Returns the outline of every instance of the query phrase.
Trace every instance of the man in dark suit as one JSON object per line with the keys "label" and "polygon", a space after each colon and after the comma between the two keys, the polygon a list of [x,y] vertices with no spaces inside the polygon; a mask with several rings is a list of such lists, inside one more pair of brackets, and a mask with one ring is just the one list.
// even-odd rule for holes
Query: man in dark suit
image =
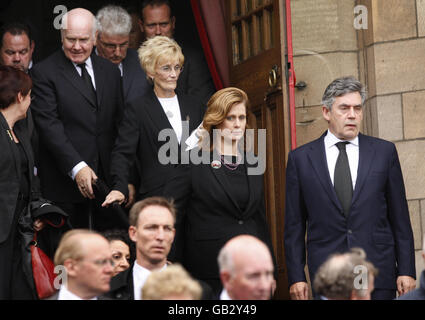
{"label": "man in dark suit", "polygon": [[[93,187],[98,178],[110,185],[110,156],[117,132],[117,127],[122,115],[123,103],[119,70],[110,62],[92,53],[95,36],[95,17],[87,10],[79,8],[70,11],[63,17],[61,34],[63,47],[33,68],[32,75],[34,86],[33,93],[35,97],[31,107],[40,137],[40,153],[39,158],[41,186],[45,196],[53,201],[70,215],[70,222],[73,227],[105,229],[116,224],[113,215],[108,216],[108,211],[101,209],[97,202],[91,200],[95,198]],[[90,221],[93,213],[94,220]]]}
{"label": "man in dark suit", "polygon": [[401,169],[396,149],[393,143],[361,134],[359,132],[365,98],[365,90],[361,83],[353,77],[345,77],[334,80],[327,88],[323,96],[323,117],[328,123],[328,130],[320,138],[289,153],[286,176],[285,247],[286,260],[291,298],[296,299],[308,299],[308,288],[304,272],[306,252],[305,235],[307,230],[307,250],[309,274],[312,280],[318,268],[330,254],[347,251],[354,246],[364,249],[369,259],[379,271],[375,284],[375,290],[372,295],[372,299],[394,299],[397,290],[401,295],[415,288],[415,262],[413,238]]}
{"label": "man in dark suit", "polygon": [[[120,70],[122,82],[124,101],[126,105],[137,97],[145,95],[151,87],[147,80],[146,75],[140,64],[139,58],[136,50],[129,48],[130,34],[132,26],[132,21],[131,17],[123,7],[108,5],[99,10],[96,16],[97,22],[96,45],[96,53],[100,56],[108,60],[117,65]],[[139,176],[136,164],[132,168],[131,178],[128,185],[129,195],[126,208],[130,208],[135,199],[136,190],[140,183],[137,178]]]}
{"label": "man in dark suit", "polygon": [[[184,68],[179,78],[178,82],[177,89],[185,94],[197,96],[205,105],[215,90],[209,69],[202,51],[200,48],[196,48],[187,44],[180,44],[182,48],[185,59]],[[142,32],[147,39],[160,35],[173,38],[175,29],[176,19],[172,11],[171,5],[168,0],[146,0],[141,3],[139,25]]]}
{"label": "man in dark suit", "polygon": [[[156,270],[164,270],[169,264],[167,258],[174,240],[175,232],[174,226],[176,217],[176,211],[173,204],[164,198],[160,197],[150,197],[136,203],[130,211],[130,222],[129,235],[131,239],[136,245],[136,260],[131,267],[115,276],[111,281],[111,289],[106,295],[107,298],[122,300],[142,300],[142,289],[146,280],[151,273]],[[200,283],[203,289],[203,298],[212,297],[212,290],[204,283]]]}

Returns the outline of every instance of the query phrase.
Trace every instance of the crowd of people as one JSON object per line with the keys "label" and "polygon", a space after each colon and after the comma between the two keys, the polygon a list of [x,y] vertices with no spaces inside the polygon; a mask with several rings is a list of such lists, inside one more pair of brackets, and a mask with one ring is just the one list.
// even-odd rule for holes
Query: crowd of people
{"label": "crowd of people", "polygon": [[[247,135],[251,116],[249,98],[243,90],[231,87],[215,91],[206,65],[191,48],[180,45],[172,38],[177,21],[167,0],[146,0],[141,3],[138,25],[145,38],[137,50],[129,48],[132,18],[122,7],[111,5],[101,8],[96,15],[83,8],[72,9],[63,16],[61,33],[62,47],[41,62],[33,63],[31,58],[35,45],[29,29],[24,24],[14,23],[3,26],[0,33],[0,150],[0,299],[98,300],[182,299],[271,300],[276,289],[276,262],[266,218],[262,174],[248,174],[251,164],[243,160],[253,154],[253,143]],[[363,85],[352,76],[335,79],[323,94],[323,116],[330,126],[322,137],[289,153],[286,178],[285,251],[290,294],[293,299],[395,299],[397,292],[402,297],[423,297],[423,292],[416,292],[413,238],[401,170],[396,150],[393,143],[359,134],[366,94]],[[41,249],[59,266],[64,267],[66,277],[48,295],[39,288],[39,275],[34,267],[34,252]],[[307,263],[313,286],[311,293],[304,273],[307,252]],[[197,142],[194,147],[187,142],[194,137]],[[359,265],[365,273],[357,276]]]}

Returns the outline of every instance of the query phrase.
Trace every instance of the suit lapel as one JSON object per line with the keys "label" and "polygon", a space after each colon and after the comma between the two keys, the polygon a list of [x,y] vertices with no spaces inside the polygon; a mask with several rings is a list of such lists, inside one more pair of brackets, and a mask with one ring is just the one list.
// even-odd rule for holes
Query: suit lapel
{"label": "suit lapel", "polygon": [[329,197],[340,210],[343,210],[338,199],[331,180],[327,163],[325,148],[324,143],[326,132],[311,145],[308,154],[309,159],[314,171],[318,177],[320,182],[325,190]]}
{"label": "suit lapel", "polygon": [[[61,71],[64,76],[90,103],[95,109],[97,106],[96,101],[94,101],[92,96],[89,91],[89,89],[82,80],[76,69],[71,61],[65,57],[64,53],[62,52],[63,63],[60,67]],[[101,82],[100,78],[99,81],[96,81],[96,86]],[[96,74],[96,69],[94,73]]]}
{"label": "suit lapel", "polygon": [[[15,133],[19,140],[21,145],[23,148],[27,158],[28,162],[29,177],[30,185],[32,185],[32,179],[34,168],[31,166],[34,162],[32,155],[32,148],[30,144],[30,142],[28,138],[28,132],[22,131],[22,125],[25,125],[21,122],[16,124],[15,127]],[[20,120],[23,121],[25,120]]]}
{"label": "suit lapel", "polygon": [[123,72],[122,81],[122,83],[124,99],[127,100],[130,88],[130,84],[132,83],[135,73],[133,71],[134,69],[130,67],[127,57],[122,61]]}
{"label": "suit lapel", "polygon": [[92,66],[93,66],[95,81],[96,87],[97,107],[101,106],[101,101],[105,80],[105,76],[104,76],[102,68],[100,68],[98,61],[98,59],[100,59],[97,55],[93,53],[91,56]]}
{"label": "suit lapel", "polygon": [[357,176],[356,183],[353,195],[352,204],[358,198],[361,190],[365,182],[371,168],[371,164],[373,163],[373,159],[375,155],[375,151],[372,145],[373,143],[366,139],[364,135],[359,134],[359,159],[358,172]]}
{"label": "suit lapel", "polygon": [[19,177],[21,173],[20,166],[20,158],[16,147],[12,137],[11,135],[11,131],[8,124],[6,120],[0,112],[0,125],[2,130],[6,131],[5,135],[7,135],[6,139],[9,146],[10,153],[12,154],[14,161],[14,166],[18,177]]}

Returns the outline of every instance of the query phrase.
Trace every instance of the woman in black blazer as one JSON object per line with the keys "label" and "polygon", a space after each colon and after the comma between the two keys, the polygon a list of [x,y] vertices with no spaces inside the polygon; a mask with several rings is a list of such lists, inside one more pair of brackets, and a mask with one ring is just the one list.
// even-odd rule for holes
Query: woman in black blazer
{"label": "woman in black blazer", "polygon": [[[32,82],[29,76],[25,73],[12,67],[0,66],[0,178],[0,299],[35,299],[33,285],[24,274],[21,247],[22,238],[20,233],[23,226],[22,220],[29,203],[34,195],[34,160],[26,123],[23,119],[26,117],[26,113],[31,102],[31,95]],[[32,228],[39,230],[43,225],[40,220],[36,218]]]}
{"label": "woman in black blazer", "polygon": [[253,154],[247,150],[252,144],[246,135],[248,108],[249,102],[246,93],[236,88],[226,88],[215,93],[208,102],[208,107],[203,120],[203,128],[198,148],[191,150],[191,164],[181,165],[174,175],[168,182],[164,191],[165,196],[174,198],[178,209],[176,228],[177,232],[172,260],[180,260],[191,274],[196,278],[206,281],[218,295],[221,289],[217,260],[218,252],[226,242],[233,237],[242,234],[250,234],[262,240],[272,249],[265,213],[263,187],[263,173],[253,169],[257,164],[250,164],[247,160]]}
{"label": "woman in black blazer", "polygon": [[[149,92],[129,102],[125,109],[124,117],[120,126],[119,133],[112,155],[111,168],[111,173],[113,181],[113,189],[106,198],[102,206],[108,206],[114,202],[123,203],[129,191],[133,189],[131,183],[134,179],[130,174],[138,174],[140,183],[136,197],[138,201],[150,196],[161,196],[165,182],[181,159],[185,149],[185,142],[191,131],[195,130],[201,122],[205,107],[193,97],[176,92],[177,81],[182,70],[184,59],[181,49],[174,40],[163,36],[158,36],[144,42],[138,51],[141,64],[153,86]],[[137,170],[130,170],[135,159]]]}

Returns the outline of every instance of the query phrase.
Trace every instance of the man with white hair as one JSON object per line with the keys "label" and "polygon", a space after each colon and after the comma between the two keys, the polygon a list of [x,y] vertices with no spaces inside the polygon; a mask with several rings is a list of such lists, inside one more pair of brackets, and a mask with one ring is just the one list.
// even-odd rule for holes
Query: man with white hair
{"label": "man with white hair", "polygon": [[315,292],[321,300],[370,300],[372,291],[374,290],[374,280],[378,272],[371,262],[366,260],[366,255],[364,250],[360,248],[352,248],[351,251],[343,254],[335,254],[330,256],[321,266],[315,276],[313,285]]}
{"label": "man with white hair", "polygon": [[110,62],[92,53],[95,41],[95,18],[91,12],[85,9],[79,8],[70,11],[63,16],[61,35],[63,47],[33,67],[32,72],[34,100],[31,105],[40,141],[39,174],[44,197],[51,199],[69,215],[71,225],[75,228],[94,228],[100,231],[118,225],[110,211],[102,209],[95,198],[93,186],[98,178],[109,183],[110,156],[116,135],[123,108],[122,91],[119,70]]}
{"label": "man with white hair", "polygon": [[266,300],[270,299],[275,286],[273,261],[268,247],[261,241],[254,236],[246,235],[241,235],[233,238],[225,244],[219,253],[218,257],[218,261],[220,272],[220,278],[224,288],[220,296],[220,300]]}
{"label": "man with white hair", "polygon": [[130,34],[132,23],[131,17],[126,10],[121,7],[113,5],[108,5],[99,10],[96,16],[97,23],[96,44],[96,53],[100,56],[109,60],[118,66],[122,75],[124,100],[129,101],[139,95],[143,95],[147,91],[149,87],[145,73],[141,67],[136,50],[129,48]]}
{"label": "man with white hair", "polygon": [[[399,297],[398,300],[425,300],[425,270],[423,270],[421,274],[420,279],[419,287],[416,289],[407,293],[406,294]],[[425,233],[423,236],[423,240],[422,257],[425,264]]]}

